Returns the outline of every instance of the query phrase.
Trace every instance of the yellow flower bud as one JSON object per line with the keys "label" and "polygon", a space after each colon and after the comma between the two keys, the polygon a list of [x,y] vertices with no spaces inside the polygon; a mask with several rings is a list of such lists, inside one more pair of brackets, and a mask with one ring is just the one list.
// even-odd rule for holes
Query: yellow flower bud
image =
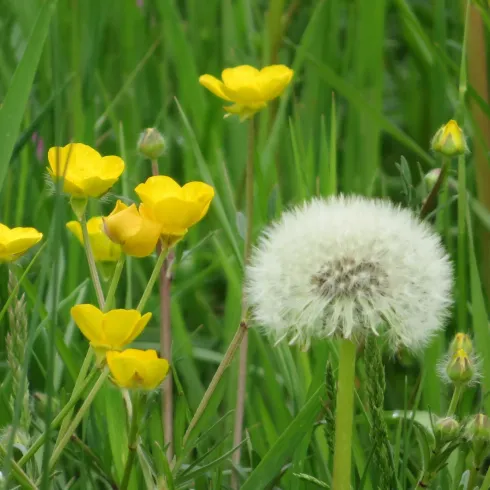
{"label": "yellow flower bud", "polygon": [[143,330],[151,318],[152,314],[148,313],[142,316],[137,310],[115,309],[105,313],[94,306],[89,304],[80,304],[71,308],[71,315],[76,324],[83,334],[90,342],[91,346],[100,353],[109,350],[119,350],[133,341]]}
{"label": "yellow flower bud", "polygon": [[159,224],[162,241],[165,247],[170,247],[176,244],[187,232],[189,228],[201,220],[207,214],[211,201],[214,196],[214,189],[207,184],[200,182],[190,182],[182,187],[169,177],[165,176],[152,176],[145,183],[138,185],[135,189],[143,204],[138,208],[141,216]]}
{"label": "yellow flower bud", "polygon": [[437,439],[442,443],[449,442],[454,439],[459,435],[461,429],[459,424],[454,418],[450,417],[445,417],[437,420],[434,425],[434,433]]}
{"label": "yellow flower bud", "polygon": [[154,250],[160,235],[161,226],[157,223],[145,217],[141,216],[134,203],[128,207],[122,201],[118,200],[114,209],[110,215],[103,220],[104,231],[111,241],[121,245],[122,250],[127,254],[137,257],[144,257],[150,255]]}
{"label": "yellow flower bud", "polygon": [[52,147],[48,152],[48,159],[50,167],[48,171],[53,179],[63,178],[63,191],[76,198],[99,197],[107,192],[119,178],[124,170],[124,161],[118,156],[109,156],[103,157],[95,150],[89,146],[79,143],[72,143],[62,147]]}
{"label": "yellow flower bud", "polygon": [[446,156],[450,157],[465,154],[468,150],[464,134],[464,133],[455,120],[451,120],[445,125],[441,126],[434,136],[431,142],[431,146],[432,150],[436,151]]}
{"label": "yellow flower bud", "polygon": [[209,90],[215,95],[234,104],[223,108],[230,114],[237,114],[241,120],[250,118],[258,111],[266,107],[267,103],[281,95],[292,79],[294,71],[283,65],[271,65],[260,70],[248,65],[243,65],[223,70],[220,80],[208,74],[202,75],[199,79],[199,83]]}
{"label": "yellow flower bud", "polygon": [[137,145],[138,149],[143,155],[149,159],[153,160],[158,158],[164,154],[166,145],[165,140],[163,136],[157,129],[153,128],[146,128],[141,134],[138,141]]}
{"label": "yellow flower bud", "polygon": [[[121,254],[121,250],[120,246],[112,242],[103,231],[103,222],[102,217],[94,217],[88,220],[87,225],[89,239],[95,261],[103,263],[104,262],[117,262],[119,259]],[[81,225],[78,221],[71,221],[65,225],[68,229],[79,241],[83,246],[84,244],[83,235]]]}
{"label": "yellow flower bud", "polygon": [[475,373],[474,365],[467,353],[462,349],[458,349],[453,355],[446,367],[446,372],[449,378],[453,383],[458,384],[463,383],[467,383],[472,380]]}
{"label": "yellow flower bud", "polygon": [[473,345],[470,337],[466,334],[461,332],[456,334],[453,340],[450,345],[449,349],[449,353],[452,355],[461,349],[469,355],[473,354]]}
{"label": "yellow flower bud", "polygon": [[10,262],[14,261],[23,255],[43,238],[43,234],[38,231],[34,228],[26,228],[22,227],[10,228],[5,225],[0,223],[0,262]]}
{"label": "yellow flower bud", "polygon": [[122,352],[108,351],[106,355],[107,362],[113,379],[121,388],[152,390],[158,387],[167,375],[169,368],[169,364],[167,360],[159,358],[155,350],[149,350],[145,351],[133,349],[128,349]]}

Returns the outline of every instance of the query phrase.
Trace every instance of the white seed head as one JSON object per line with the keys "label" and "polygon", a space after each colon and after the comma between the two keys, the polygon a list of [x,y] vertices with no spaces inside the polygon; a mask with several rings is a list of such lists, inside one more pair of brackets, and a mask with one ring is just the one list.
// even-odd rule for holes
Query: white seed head
{"label": "white seed head", "polygon": [[396,206],[388,201],[341,196],[327,199],[315,199],[284,213],[278,221],[265,230],[247,268],[246,293],[255,319],[269,335],[278,341],[287,337],[291,343],[310,344],[311,340],[337,335],[358,340],[370,332],[385,332],[393,347],[402,344],[413,350],[426,344],[435,332],[443,327],[451,305],[452,267],[438,237],[427,224],[420,221],[410,211]]}

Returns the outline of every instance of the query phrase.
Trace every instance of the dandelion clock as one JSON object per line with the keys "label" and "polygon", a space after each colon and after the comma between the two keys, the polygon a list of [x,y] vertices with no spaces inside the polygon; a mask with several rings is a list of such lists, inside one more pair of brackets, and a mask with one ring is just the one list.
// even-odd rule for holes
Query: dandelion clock
{"label": "dandelion clock", "polygon": [[[325,200],[316,199],[288,211],[265,231],[252,255],[247,271],[247,295],[256,323],[275,341],[287,340],[305,346],[323,339],[340,338],[340,356],[337,401],[336,435],[334,462],[334,489],[349,488],[353,405],[353,384],[355,372],[355,345],[368,335],[383,335],[393,347],[403,345],[412,350],[423,347],[444,324],[451,303],[452,267],[438,237],[427,224],[422,222],[409,211],[386,201],[355,197],[333,197]],[[348,473],[349,478],[340,478],[339,473]]]}

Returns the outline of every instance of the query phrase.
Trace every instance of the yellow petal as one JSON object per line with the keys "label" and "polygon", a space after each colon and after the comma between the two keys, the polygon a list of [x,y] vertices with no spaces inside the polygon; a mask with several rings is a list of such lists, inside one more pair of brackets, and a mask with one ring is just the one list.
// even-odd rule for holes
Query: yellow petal
{"label": "yellow petal", "polygon": [[210,75],[206,74],[199,77],[199,83],[210,91],[215,95],[221,98],[229,101],[230,100],[225,94],[223,90],[223,82],[216,78]]}
{"label": "yellow petal", "polygon": [[42,239],[43,235],[35,229],[33,228],[18,227],[10,229],[4,225],[2,225],[2,230],[0,230],[0,260],[9,262],[15,260],[25,253]]}
{"label": "yellow petal", "polygon": [[120,387],[127,388],[138,388],[140,383],[135,375],[138,371],[143,371],[139,361],[131,358],[121,357],[121,353],[110,351],[106,354],[107,362],[114,380]]}
{"label": "yellow petal", "polygon": [[[102,178],[98,176],[92,176],[90,177],[81,179],[76,182],[76,186],[82,190],[81,194],[73,188],[72,191],[70,187],[70,193],[77,196],[85,196],[90,197],[97,198],[108,192],[111,187],[115,184],[119,177],[109,178]],[[68,191],[65,184],[65,192],[69,192]],[[68,181],[65,178],[65,183]]]}
{"label": "yellow petal", "polygon": [[72,307],[70,311],[72,317],[84,336],[92,343],[95,345],[104,345],[106,342],[102,326],[103,319],[104,315],[99,309],[92,305],[88,304],[82,304]]}
{"label": "yellow petal", "polygon": [[122,348],[129,342],[126,340],[130,338],[137,324],[141,317],[140,313],[136,310],[115,309],[110,311],[104,315],[102,326],[107,345],[114,349],[114,348]]}
{"label": "yellow petal", "polygon": [[59,177],[72,172],[78,172],[79,168],[84,168],[91,163],[100,159],[100,154],[94,149],[87,145],[79,143],[71,143],[63,147],[53,147],[48,150],[48,159],[53,177]]}
{"label": "yellow petal", "polygon": [[263,102],[263,100],[259,84],[259,71],[254,67],[247,65],[244,65],[233,68],[229,68],[222,71],[222,79],[224,84],[223,89],[224,93],[230,100],[239,104],[247,105],[249,103],[256,103]]}
{"label": "yellow petal", "polygon": [[152,315],[150,312],[149,312],[142,316],[141,316],[134,326],[128,337],[125,340],[125,345],[129,344],[135,340],[141,333],[151,319]]}
{"label": "yellow petal", "polygon": [[[198,203],[201,207],[200,215],[198,221],[204,217],[208,210],[215,193],[213,187],[205,183],[201,182],[191,182],[186,184],[182,188],[185,200]],[[193,225],[189,225],[189,227]]]}
{"label": "yellow petal", "polygon": [[148,390],[152,390],[157,388],[161,384],[168,373],[169,369],[169,362],[165,359],[156,359],[144,362],[145,371],[144,378],[144,388]]}
{"label": "yellow petal", "polygon": [[156,203],[152,210],[156,221],[162,225],[161,233],[165,235],[169,234],[174,235],[182,235],[186,233],[188,228],[198,221],[201,216],[203,206],[196,202],[187,201],[177,198],[172,197],[163,199]]}
{"label": "yellow petal", "polygon": [[291,69],[284,65],[272,65],[261,69],[259,77],[259,84],[263,100],[269,101],[281,95],[284,90],[290,82],[294,73]]}
{"label": "yellow petal", "polygon": [[135,191],[141,200],[145,205],[152,205],[159,201],[162,196],[181,196],[182,190],[181,186],[173,179],[167,176],[155,176],[148,178],[146,182],[138,185],[135,189]]}
{"label": "yellow petal", "polygon": [[95,260],[98,262],[115,262],[120,259],[121,251],[121,247],[112,242],[104,232],[103,225],[103,217],[94,217],[87,221],[87,226],[90,242]]}
{"label": "yellow petal", "polygon": [[267,104],[265,102],[261,102],[261,103],[245,105],[238,104],[234,104],[230,106],[224,106],[224,110],[230,113],[225,116],[226,117],[232,114],[240,116],[240,122],[250,118],[257,112],[262,109],[266,107]]}
{"label": "yellow petal", "polygon": [[71,221],[66,224],[67,229],[77,238],[82,245],[84,244],[83,237],[83,235],[81,225],[78,221]]}

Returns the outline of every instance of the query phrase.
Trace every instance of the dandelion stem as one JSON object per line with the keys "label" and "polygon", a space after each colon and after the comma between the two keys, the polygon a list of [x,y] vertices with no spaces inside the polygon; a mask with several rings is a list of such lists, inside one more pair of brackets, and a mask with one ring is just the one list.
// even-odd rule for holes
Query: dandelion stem
{"label": "dandelion stem", "polygon": [[112,277],[111,282],[106,299],[104,311],[106,312],[110,310],[114,301],[115,294],[121,275],[122,271],[124,267],[125,259],[125,255],[121,253],[121,256],[118,261]]}
{"label": "dandelion stem", "polygon": [[84,246],[86,253],[87,260],[92,281],[96,292],[98,303],[100,308],[103,309],[105,305],[105,302],[103,293],[92,250],[88,231],[87,224],[86,213],[83,213],[81,220],[81,225],[83,237]]}
{"label": "dandelion stem", "polygon": [[49,471],[52,471],[63,450],[81,421],[94,399],[96,395],[102,386],[109,374],[109,369],[104,368],[96,382],[68,428],[62,438],[53,450],[49,465]]}
{"label": "dandelion stem", "polygon": [[355,373],[356,347],[354,343],[347,339],[340,340],[340,350],[338,382],[336,405],[335,442],[334,463],[333,482],[332,487],[336,490],[350,490],[351,486],[351,452],[353,421],[354,407],[354,389]]}
{"label": "dandelion stem", "polygon": [[[234,425],[233,446],[238,448],[233,455],[234,467],[240,463],[242,434],[245,406],[248,346],[248,329],[244,329],[243,341],[240,346],[240,359],[238,373],[236,407]],[[244,265],[248,263],[253,237],[254,199],[254,168],[255,134],[254,119],[250,118],[248,133],[246,175],[246,227],[244,247]],[[247,320],[247,301],[244,290],[242,296],[241,312],[242,318],[241,322],[246,324]],[[237,472],[233,470],[232,477],[232,488],[239,489]]]}
{"label": "dandelion stem", "polygon": [[[160,271],[160,348],[161,356],[171,362],[172,352],[171,309],[171,291],[172,275],[171,270],[175,255],[174,251],[170,250]],[[167,449],[167,458],[170,462],[173,458],[173,379],[171,373],[165,379],[162,385],[161,392],[162,416],[162,423],[164,434],[164,442]],[[158,160],[152,160],[152,172],[154,176],[159,175]]]}
{"label": "dandelion stem", "polygon": [[460,383],[456,384],[447,414],[448,417],[453,416],[457,408],[457,406],[464,389],[464,385]]}
{"label": "dandelion stem", "polygon": [[149,280],[147,284],[137,308],[138,312],[142,312],[151,293],[154,285],[159,275],[160,270],[168,254],[168,248],[162,248],[156,263]]}
{"label": "dandelion stem", "polygon": [[214,392],[226,369],[230,364],[233,359],[236,352],[248,330],[247,322],[241,321],[233,339],[228,348],[201,401],[193,417],[190,422],[183,439],[183,446],[185,447],[193,430],[197,424],[204,412]]}
{"label": "dandelion stem", "polygon": [[134,399],[128,446],[129,451],[125,466],[123,477],[120,488],[120,490],[126,490],[128,486],[136,453],[137,445],[139,422],[141,407],[143,400],[141,393],[137,392]]}

